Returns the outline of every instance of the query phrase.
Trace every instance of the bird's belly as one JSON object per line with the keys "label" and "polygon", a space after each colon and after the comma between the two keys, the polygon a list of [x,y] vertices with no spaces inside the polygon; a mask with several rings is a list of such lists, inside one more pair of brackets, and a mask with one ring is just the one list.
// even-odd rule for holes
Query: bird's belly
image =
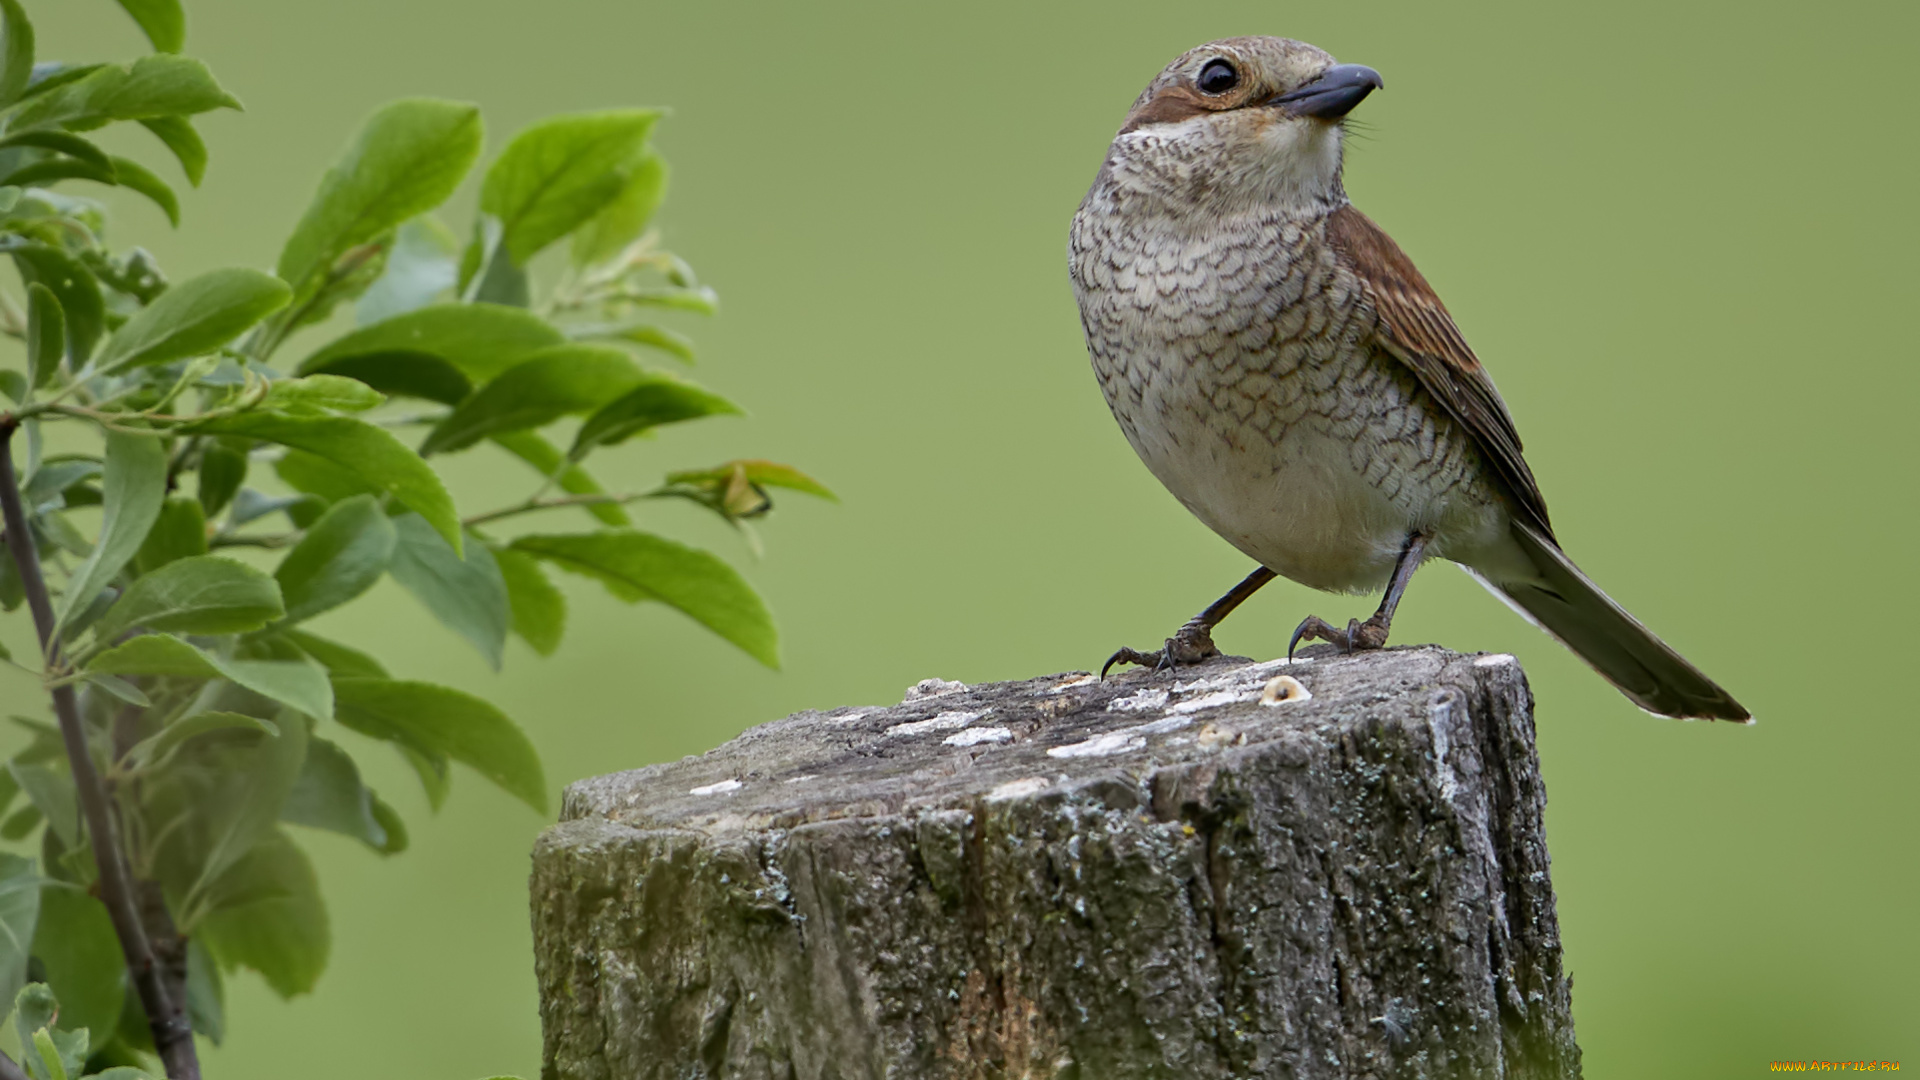
{"label": "bird's belly", "polygon": [[1291,580],[1331,591],[1354,591],[1374,588],[1386,580],[1408,531],[1408,519],[1351,465],[1351,448],[1319,432],[1298,428],[1276,443],[1253,448],[1198,425],[1183,432],[1169,426],[1145,433],[1134,447],[1150,470],[1191,513],[1242,552]]}
{"label": "bird's belly", "polygon": [[1419,531],[1433,537],[1432,554],[1459,559],[1504,535],[1504,511],[1475,478],[1470,453],[1407,376],[1358,350],[1324,356],[1276,379],[1270,369],[1233,364],[1231,378],[1218,377],[1212,365],[1151,364],[1146,377],[1132,383],[1140,392],[1109,397],[1130,443],[1151,471],[1190,512],[1242,552],[1293,581],[1331,591],[1368,591],[1384,585],[1410,533]]}

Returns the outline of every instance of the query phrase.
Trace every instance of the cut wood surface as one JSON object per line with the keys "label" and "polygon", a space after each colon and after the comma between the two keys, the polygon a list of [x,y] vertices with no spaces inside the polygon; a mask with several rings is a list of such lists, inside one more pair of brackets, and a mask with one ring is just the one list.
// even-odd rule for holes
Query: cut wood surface
{"label": "cut wood surface", "polygon": [[1421,647],[1260,663],[1229,657],[1168,673],[1134,671],[1099,682],[1081,672],[991,685],[923,681],[899,705],[804,712],[754,728],[708,754],[575,783],[534,853],[532,898],[547,1080],[992,1078],[1566,1078],[1580,1075],[1552,892],[1529,689],[1515,660]]}

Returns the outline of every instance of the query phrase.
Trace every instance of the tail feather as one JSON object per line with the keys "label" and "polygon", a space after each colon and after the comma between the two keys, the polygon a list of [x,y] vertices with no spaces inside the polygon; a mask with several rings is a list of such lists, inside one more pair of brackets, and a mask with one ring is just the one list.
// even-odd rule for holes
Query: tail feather
{"label": "tail feather", "polygon": [[1607,596],[1550,540],[1526,524],[1515,521],[1511,532],[1539,571],[1540,580],[1532,582],[1493,582],[1475,573],[1476,578],[1585,661],[1643,710],[1667,717],[1751,722],[1751,715],[1734,698]]}

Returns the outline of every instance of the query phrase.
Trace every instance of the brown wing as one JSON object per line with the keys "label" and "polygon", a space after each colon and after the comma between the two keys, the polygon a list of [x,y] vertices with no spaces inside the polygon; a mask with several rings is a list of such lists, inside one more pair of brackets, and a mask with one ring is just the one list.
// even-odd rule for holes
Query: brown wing
{"label": "brown wing", "polygon": [[1361,212],[1348,204],[1329,216],[1327,238],[1344,264],[1360,279],[1381,320],[1379,344],[1413,370],[1422,385],[1472,437],[1523,515],[1549,538],[1553,536],[1544,501],[1522,454],[1522,443],[1500,396],[1435,292],[1396,243]]}

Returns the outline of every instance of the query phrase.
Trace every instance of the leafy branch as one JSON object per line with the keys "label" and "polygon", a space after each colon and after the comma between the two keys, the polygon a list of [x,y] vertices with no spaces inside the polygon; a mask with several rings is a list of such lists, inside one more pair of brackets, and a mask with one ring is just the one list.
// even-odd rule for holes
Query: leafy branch
{"label": "leafy branch", "polygon": [[[181,200],[145,165],[105,152],[89,134],[112,123],[138,123],[160,140],[195,187],[207,164],[194,117],[239,105],[199,62],[180,56],[185,24],[176,0],[122,0],[157,50],[127,64],[34,64],[33,30],[18,0],[0,0],[0,254],[18,269],[23,291],[0,290],[0,331],[19,340],[23,363],[0,370],[0,508],[7,556],[0,560],[0,611],[28,610],[39,645],[38,665],[0,658],[37,678],[52,720],[16,716],[27,741],[0,769],[0,846],[0,916],[0,1002],[12,1002],[23,1060],[0,1059],[0,1078],[199,1076],[195,1037],[224,1038],[224,980],[247,967],[285,997],[309,991],[327,964],[329,928],[315,872],[296,839],[297,829],[331,830],[385,857],[409,846],[406,821],[361,778],[360,756],[383,744],[408,764],[435,812],[448,799],[456,763],[544,813],[550,791],[535,747],[512,719],[476,695],[391,674],[381,660],[313,632],[311,623],[391,580],[498,669],[513,635],[544,656],[562,643],[567,603],[552,570],[595,580],[618,602],[668,606],[770,669],[779,665],[779,637],[763,600],[726,559],[637,527],[628,509],[663,497],[690,501],[744,531],[771,511],[776,488],[831,499],[830,491],[793,467],[751,458],[673,472],[639,493],[609,493],[591,471],[597,456],[695,421],[742,413],[732,401],[648,360],[692,363],[693,343],[666,320],[717,311],[717,296],[654,228],[669,170],[650,142],[659,110],[626,109],[553,117],[520,132],[487,167],[466,243],[434,215],[480,159],[484,126],[475,106],[431,99],[397,100],[371,115],[321,181],[269,273],[230,267],[171,281],[146,252],[110,249],[105,208],[66,189],[72,182],[124,187],[180,222]],[[524,472],[529,494],[490,511],[463,515],[437,469],[445,457],[485,452]],[[526,516],[578,508],[591,528],[514,535]],[[565,247],[554,287],[537,289],[534,260]]]}

